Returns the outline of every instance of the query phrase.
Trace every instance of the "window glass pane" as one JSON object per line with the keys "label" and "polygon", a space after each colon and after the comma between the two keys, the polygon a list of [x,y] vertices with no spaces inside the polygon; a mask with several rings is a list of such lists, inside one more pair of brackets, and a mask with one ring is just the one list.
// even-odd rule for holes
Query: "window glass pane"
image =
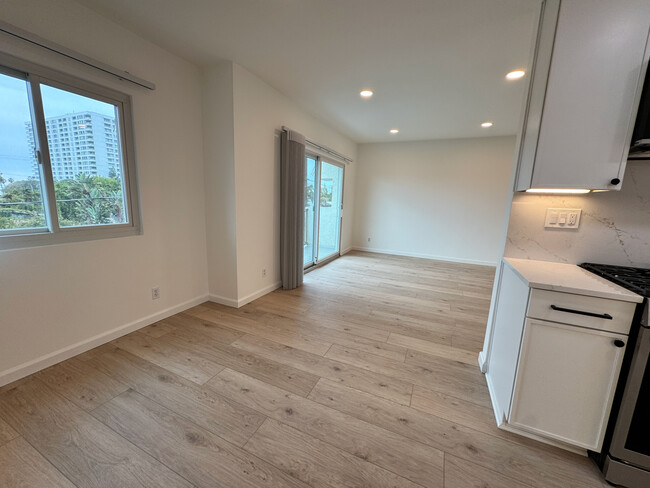
{"label": "window glass pane", "polygon": [[306,161],[305,197],[305,224],[304,247],[304,265],[312,264],[315,258],[314,239],[315,207],[315,183],[316,161],[314,158],[307,156]]}
{"label": "window glass pane", "polygon": [[41,89],[57,208],[60,227],[121,224],[128,222],[123,173],[123,159],[121,147],[118,108],[114,105],[45,85],[41,85]]}
{"label": "window glass pane", "polygon": [[14,229],[42,228],[46,226],[39,170],[35,155],[34,134],[32,130],[30,107],[26,80],[0,74],[0,230]]}
{"label": "window glass pane", "polygon": [[318,252],[318,260],[320,261],[329,257],[339,252],[343,174],[343,168],[326,162],[322,162],[321,169],[320,194]]}

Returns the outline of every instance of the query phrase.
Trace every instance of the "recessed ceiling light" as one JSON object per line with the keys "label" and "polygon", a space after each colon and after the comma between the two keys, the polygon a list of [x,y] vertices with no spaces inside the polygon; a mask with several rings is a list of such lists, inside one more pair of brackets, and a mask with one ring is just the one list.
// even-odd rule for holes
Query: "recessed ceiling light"
{"label": "recessed ceiling light", "polygon": [[365,89],[360,92],[360,96],[364,98],[368,98],[372,97],[374,93],[373,91],[368,89]]}
{"label": "recessed ceiling light", "polygon": [[390,128],[390,132],[391,134],[395,134],[399,133],[399,129],[395,128],[391,129]]}
{"label": "recessed ceiling light", "polygon": [[525,71],[523,70],[516,70],[509,72],[506,76],[507,79],[511,80],[515,80],[521,78],[525,75]]}
{"label": "recessed ceiling light", "polygon": [[489,121],[488,121],[481,123],[481,127],[486,128],[492,127],[494,125],[493,122]]}

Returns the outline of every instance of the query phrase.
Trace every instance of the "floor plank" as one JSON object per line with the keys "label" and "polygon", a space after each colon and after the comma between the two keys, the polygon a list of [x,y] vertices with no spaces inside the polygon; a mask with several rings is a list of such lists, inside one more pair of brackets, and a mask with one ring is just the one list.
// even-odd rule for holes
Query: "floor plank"
{"label": "floor plank", "polygon": [[[211,321],[201,319],[186,311],[167,318],[163,321],[167,324],[170,324],[177,330],[193,331],[210,337],[211,341],[223,345],[228,345],[244,335],[244,332],[227,327]],[[215,309],[206,306],[200,309],[200,314]],[[216,305],[209,302],[211,306]]]}
{"label": "floor plank", "polygon": [[75,358],[59,363],[36,374],[36,376],[54,390],[88,412],[129,388]]}
{"label": "floor plank", "polygon": [[93,366],[150,399],[185,417],[209,431],[239,446],[243,445],[264,420],[263,416],[245,407],[222,397],[166,370],[122,350],[117,350],[91,360]]}
{"label": "floor plank", "polygon": [[[335,360],[388,377],[433,389],[451,395],[456,395],[482,406],[490,408],[491,404],[486,384],[480,373],[477,374],[478,366],[471,373],[464,363],[455,364],[448,361],[416,364],[392,361],[352,349],[335,345],[327,352],[326,357]],[[432,360],[437,359],[431,356]]]}
{"label": "floor plank", "polygon": [[57,395],[42,382],[34,378],[0,395],[0,409],[6,421],[62,473],[76,485],[87,487],[191,487],[189,483],[165,466],[155,460],[69,401]]}
{"label": "floor plank", "polygon": [[318,380],[319,376],[298,369],[263,357],[232,346],[221,345],[210,340],[209,336],[179,328],[164,337],[164,340],[173,345],[180,344],[213,357],[215,361],[233,370],[241,372],[258,379],[300,395],[305,396],[309,393]]}
{"label": "floor plank", "polygon": [[306,487],[306,485],[283,473],[274,467],[167,409],[132,390],[129,390],[94,411],[93,415],[134,444],[187,479],[196,486],[201,488],[224,487],[241,488],[275,487]]}
{"label": "floor plank", "polygon": [[137,356],[198,384],[203,384],[226,367],[214,361],[212,357],[208,357],[195,350],[180,347],[176,345],[170,345],[163,340],[136,333],[122,337],[112,342],[116,346]]}
{"label": "floor plank", "polygon": [[257,337],[247,335],[233,343],[234,346],[250,352],[296,368],[301,369],[315,375],[337,381],[352,387],[404,404],[409,404],[413,386],[407,381],[393,379],[385,375],[381,375],[361,368],[325,357],[316,355]]}
{"label": "floor plank", "polygon": [[511,443],[425,413],[323,379],[316,386],[308,398],[356,417],[373,423],[393,432],[431,446],[444,452],[494,470],[506,476],[510,476],[539,488],[561,487],[586,488],[599,486],[600,480],[589,459],[567,453],[565,458],[555,456],[543,450],[538,450]]}
{"label": "floor plank", "polygon": [[175,327],[169,323],[163,320],[155,323],[143,328],[136,331],[154,338],[158,338],[175,329]]}
{"label": "floor plank", "polygon": [[252,308],[242,308],[244,309],[224,311],[228,313],[246,317],[255,321],[260,324],[264,324],[289,333],[299,333],[327,343],[332,343],[352,347],[387,358],[404,361],[407,348],[397,344],[387,343],[385,338],[378,340],[363,337],[347,331],[337,330],[333,328],[320,326],[317,321],[311,320],[311,313],[301,319],[296,319],[265,312],[260,312]]}
{"label": "floor plank", "polygon": [[13,429],[0,417],[0,446],[1,446],[15,438],[20,435]]}
{"label": "floor plank", "polygon": [[287,473],[303,481],[313,487],[388,488],[417,488],[417,485],[388,471],[360,459],[324,442],[320,441],[279,422],[268,419],[245,446],[246,450],[274,464]]}
{"label": "floor plank", "polygon": [[267,325],[262,327],[254,320],[228,313],[222,310],[211,309],[198,315],[199,318],[216,324],[235,329],[243,333],[256,335],[263,338],[277,342],[318,355],[324,355],[331,346],[333,342],[320,340],[298,331],[288,331],[278,327]]}
{"label": "floor plank", "polygon": [[351,454],[425,486],[442,486],[442,452],[392,433],[369,422],[362,421],[317,403],[292,394],[232,371],[225,370],[212,381],[210,386],[220,393],[265,415],[339,448]]}
{"label": "floor plank", "polygon": [[487,469],[470,462],[450,455],[446,455],[445,460],[445,488],[530,488],[530,486]]}
{"label": "floor plank", "polygon": [[399,345],[407,348],[424,352],[428,354],[436,356],[453,361],[461,362],[472,365],[476,365],[478,361],[478,354],[468,352],[464,350],[441,344],[407,336],[400,334],[391,333],[388,339],[389,343]]}
{"label": "floor plank", "polygon": [[74,484],[64,476],[51,464],[45,459],[23,438],[17,438],[0,447],[0,486],[4,488],[75,488]]}

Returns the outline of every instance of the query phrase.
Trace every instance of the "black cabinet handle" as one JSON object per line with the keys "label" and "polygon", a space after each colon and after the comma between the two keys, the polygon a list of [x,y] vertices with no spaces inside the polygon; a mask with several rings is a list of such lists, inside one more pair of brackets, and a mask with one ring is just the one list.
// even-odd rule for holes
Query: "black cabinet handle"
{"label": "black cabinet handle", "polygon": [[621,348],[625,346],[625,342],[619,339],[617,339],[613,341],[614,345],[618,348]]}
{"label": "black cabinet handle", "polygon": [[556,311],[564,312],[582,315],[599,318],[610,320],[614,319],[612,316],[606,313],[602,314],[571,309],[559,307],[555,305],[550,305],[550,308]]}
{"label": "black cabinet handle", "polygon": [[611,180],[611,184],[613,185],[617,185],[622,181],[618,178],[614,178]]}

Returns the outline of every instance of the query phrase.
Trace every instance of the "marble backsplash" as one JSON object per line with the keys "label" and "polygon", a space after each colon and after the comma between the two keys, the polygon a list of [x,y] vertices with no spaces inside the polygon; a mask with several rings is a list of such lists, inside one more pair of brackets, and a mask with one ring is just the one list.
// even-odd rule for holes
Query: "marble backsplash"
{"label": "marble backsplash", "polygon": [[[571,263],[594,262],[650,268],[650,161],[630,161],[627,166],[622,190],[618,192],[602,192],[570,196],[516,193],[513,200],[505,252],[505,256],[530,259]],[[582,208],[580,227],[576,230],[544,229],[546,208]]]}

